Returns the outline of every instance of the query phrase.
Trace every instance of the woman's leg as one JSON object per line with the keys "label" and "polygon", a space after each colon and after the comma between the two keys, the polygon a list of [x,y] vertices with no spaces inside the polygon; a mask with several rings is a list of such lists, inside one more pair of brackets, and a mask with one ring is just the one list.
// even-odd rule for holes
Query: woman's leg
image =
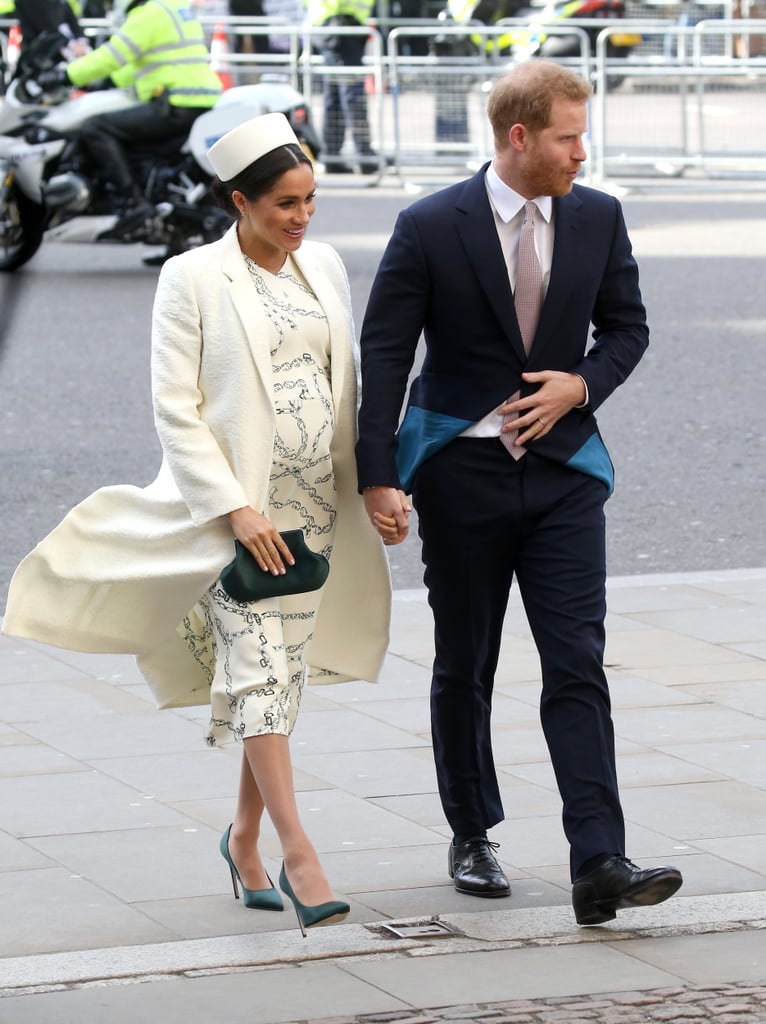
{"label": "woman's leg", "polygon": [[[258,795],[246,812],[254,817],[259,800],[261,811],[264,806],[276,829],[282,848],[286,875],[297,898],[307,906],[313,906],[335,898],[315,851],[301,823],[296,802],[288,737],[279,733],[244,738],[244,747],[253,783]],[[240,793],[240,801],[244,795],[251,795],[248,783]]]}
{"label": "woman's leg", "polygon": [[264,809],[264,802],[250,767],[245,750],[243,750],[239,787],[235,814],[228,840],[229,853],[238,871],[243,884],[246,888],[256,890],[269,888],[270,884],[258,850],[261,821]]}

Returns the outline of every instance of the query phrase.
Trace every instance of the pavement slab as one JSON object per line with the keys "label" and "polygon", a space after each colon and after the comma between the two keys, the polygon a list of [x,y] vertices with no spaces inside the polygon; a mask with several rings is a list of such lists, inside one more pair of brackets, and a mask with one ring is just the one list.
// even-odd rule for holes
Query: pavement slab
{"label": "pavement slab", "polygon": [[[299,806],[334,886],[353,906],[346,923],[300,936],[289,903],[282,914],[252,913],[235,900],[216,843],[231,817],[238,777],[239,752],[204,747],[205,709],[155,712],[131,658],[82,655],[1,637],[0,651],[0,1024],[126,1024],[153,1018],[168,1024],[201,1024],[215,1014],[235,1024],[461,1024],[622,1024],[714,1020],[719,1024],[766,1024],[766,627],[766,569],[611,578],[609,671],[630,856],[641,865],[675,861],[686,880],[677,897],[658,907],[623,912],[604,928],[577,928],[571,911],[566,846],[560,825],[560,804],[538,720],[539,667],[517,594],[512,597],[497,682],[493,736],[507,818],[491,833],[514,890],[510,900],[482,900],[457,894],[446,873],[447,828],[441,813],[431,757],[427,706],[433,641],[425,592],[396,590],[390,651],[379,684],[339,683],[310,690],[292,740]],[[267,821],[261,846],[272,878],[279,869],[279,845]]]}

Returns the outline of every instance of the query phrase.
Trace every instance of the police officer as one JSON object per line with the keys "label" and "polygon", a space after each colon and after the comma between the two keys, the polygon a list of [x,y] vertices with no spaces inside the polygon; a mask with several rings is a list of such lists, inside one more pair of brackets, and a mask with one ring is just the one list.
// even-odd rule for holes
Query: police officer
{"label": "police officer", "polygon": [[[471,82],[460,75],[443,74],[437,77],[435,134],[438,141],[465,144],[469,143],[469,131],[467,95]],[[447,24],[466,25],[477,22],[491,26],[502,19],[516,16],[521,7],[528,4],[530,0],[448,0],[447,7],[438,17]],[[495,36],[484,36],[477,32],[468,37],[445,35],[434,48],[434,55],[455,58],[484,55],[489,60],[509,54],[514,37],[510,32]]]}
{"label": "police officer", "polygon": [[[129,144],[158,142],[186,135],[196,117],[216,103],[222,91],[221,81],[211,68],[203,29],[186,0],[117,0],[113,11],[127,15],[122,25],[103,45],[69,64],[62,73],[68,83],[81,87],[107,77],[119,88],[133,86],[140,104],[124,110],[97,115],[84,121],[79,136],[93,162],[115,190],[115,207],[121,214],[119,221],[101,238],[124,237],[126,231],[142,224],[151,208],[133,177],[124,147]],[[47,74],[37,78],[45,89],[55,84]]]}
{"label": "police officer", "polygon": [[[379,158],[371,147],[363,73],[350,76],[326,76],[324,87],[323,159],[329,172],[346,173],[353,171],[352,167],[338,158],[348,129],[350,131],[363,173],[375,173],[379,168]],[[309,17],[312,24],[324,26],[353,27],[367,24],[376,0],[309,0]],[[330,34],[319,38],[319,47],[327,67],[361,66],[367,40],[364,34]]]}
{"label": "police officer", "polygon": [[[502,19],[516,17],[522,8],[529,6],[529,0],[448,0],[447,9],[450,17],[458,24],[465,24],[472,20],[488,25],[494,25]],[[503,56],[509,53],[514,37],[512,31],[501,35],[484,37],[478,34],[471,37],[477,46],[482,47],[487,55]]]}

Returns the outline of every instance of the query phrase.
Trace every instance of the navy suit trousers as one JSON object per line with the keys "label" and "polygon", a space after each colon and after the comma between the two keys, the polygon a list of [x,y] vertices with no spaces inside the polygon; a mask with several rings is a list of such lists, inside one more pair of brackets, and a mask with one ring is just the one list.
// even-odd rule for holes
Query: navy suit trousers
{"label": "navy suit trousers", "polygon": [[516,462],[497,439],[457,438],[419,467],[412,498],[418,513],[426,583],[435,623],[435,657],[431,696],[432,737],[440,795],[447,820],[456,835],[478,834],[504,818],[492,747],[490,713],[502,631],[512,581],[515,575],[539,655],[542,675],[541,720],[563,804],[563,828],[570,844],[572,878],[587,859],[600,854],[624,853],[624,823],[618,792],[610,698],[603,667],[605,603],[605,485],[596,479],[529,453]]}

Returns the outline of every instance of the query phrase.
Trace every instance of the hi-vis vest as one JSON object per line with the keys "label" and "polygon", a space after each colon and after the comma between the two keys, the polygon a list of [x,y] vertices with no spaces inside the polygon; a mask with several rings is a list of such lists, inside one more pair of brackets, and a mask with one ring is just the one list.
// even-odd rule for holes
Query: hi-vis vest
{"label": "hi-vis vest", "polygon": [[120,29],[101,46],[67,65],[67,73],[73,84],[79,86],[110,76],[116,87],[125,88],[133,85],[138,99],[144,103],[164,93],[173,106],[210,108],[216,103],[222,91],[221,82],[211,67],[203,29],[186,0],[149,0],[144,4],[132,9]]}
{"label": "hi-vis vest", "polygon": [[366,24],[370,17],[375,4],[375,0],[307,0],[310,22],[315,25],[320,25],[326,22],[330,17],[350,16],[362,25]]}
{"label": "hi-vis vest", "polygon": [[[452,19],[458,24],[466,24],[472,19],[491,25],[503,18],[514,16],[518,5],[514,3],[496,2],[487,2],[487,0],[448,0],[447,10]],[[514,33],[510,31],[498,36],[489,36],[485,37],[478,33],[470,37],[472,41],[477,47],[482,47],[487,54],[508,50],[516,38]]]}

